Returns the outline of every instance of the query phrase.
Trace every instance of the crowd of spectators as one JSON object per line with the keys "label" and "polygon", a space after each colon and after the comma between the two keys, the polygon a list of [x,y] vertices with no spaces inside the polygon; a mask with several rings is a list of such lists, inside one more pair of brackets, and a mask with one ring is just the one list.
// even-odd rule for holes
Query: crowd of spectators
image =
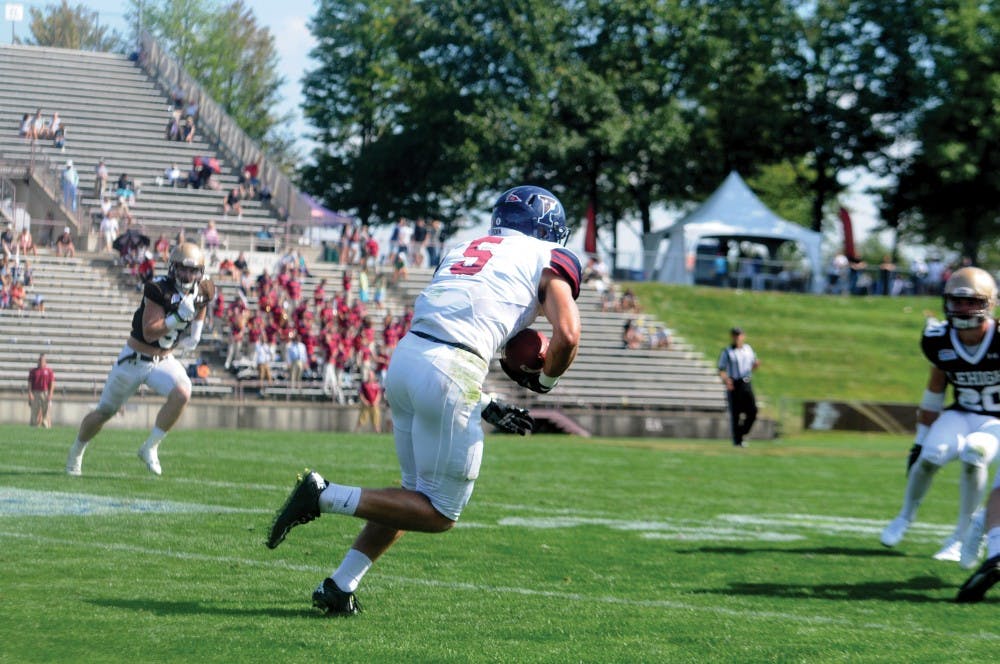
{"label": "crowd of spectators", "polygon": [[[29,290],[33,281],[33,271],[30,261],[26,259],[29,252],[35,255],[34,244],[26,228],[15,237],[11,223],[7,223],[0,233],[0,310],[13,310],[20,316],[27,309],[44,313],[44,297],[39,293],[29,296]],[[27,245],[30,249],[24,250]]]}
{"label": "crowd of spectators", "polygon": [[[412,317],[412,308],[399,318],[385,311],[382,298],[369,288],[370,276],[366,269],[344,269],[339,288],[332,288],[327,278],[319,278],[310,294],[303,291],[303,280],[312,275],[301,251],[291,250],[278,259],[273,276],[268,268],[253,274],[242,252],[235,260],[223,259],[219,264],[216,278],[221,285],[230,280],[236,282],[235,297],[225,298],[234,289],[218,288],[218,298],[211,308],[210,327],[221,331],[227,340],[225,368],[245,378],[255,379],[262,394],[274,383],[280,367],[293,391],[308,385],[320,388],[324,395],[341,403],[357,400],[359,378],[370,372],[380,384],[394,349],[408,328]],[[376,282],[384,285],[384,278],[376,276]]]}
{"label": "crowd of spectators", "polygon": [[53,140],[53,146],[65,151],[66,126],[58,112],[54,112],[50,119],[44,116],[41,107],[34,114],[28,113],[23,114],[19,130],[19,136],[30,142],[38,140]]}

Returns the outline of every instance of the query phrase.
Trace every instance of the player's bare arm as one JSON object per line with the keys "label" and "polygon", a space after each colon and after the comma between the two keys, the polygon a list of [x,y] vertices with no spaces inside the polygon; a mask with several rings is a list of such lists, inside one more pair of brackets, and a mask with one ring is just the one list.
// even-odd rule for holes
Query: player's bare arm
{"label": "player's bare arm", "polygon": [[543,373],[551,377],[559,377],[567,371],[575,358],[578,348],[581,331],[580,315],[575,301],[570,283],[551,270],[546,270],[539,287],[543,312],[554,330],[546,354]]}
{"label": "player's bare arm", "polygon": [[[947,378],[945,373],[941,369],[932,366],[930,372],[926,389],[926,393],[930,393],[939,396],[930,397],[935,400],[939,398],[943,405],[945,391],[947,387]],[[918,409],[918,423],[929,426],[939,417],[941,408],[937,406],[937,410],[922,407]]]}

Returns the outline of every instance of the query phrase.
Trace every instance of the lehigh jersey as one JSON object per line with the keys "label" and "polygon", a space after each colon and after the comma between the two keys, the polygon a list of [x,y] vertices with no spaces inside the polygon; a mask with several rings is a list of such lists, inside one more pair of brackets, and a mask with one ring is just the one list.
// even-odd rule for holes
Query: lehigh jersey
{"label": "lehigh jersey", "polygon": [[[143,337],[143,316],[147,300],[160,305],[164,310],[166,316],[177,312],[178,305],[185,295],[177,289],[174,279],[169,276],[159,276],[147,282],[144,289],[142,302],[133,315],[131,337],[150,345],[166,349],[171,349],[175,347],[180,336],[189,327],[190,323],[168,333],[157,340],[149,341]],[[197,291],[195,300],[196,318],[201,310],[205,309],[212,301],[215,295],[215,288],[213,282],[208,279],[202,279],[196,287]]]}
{"label": "lehigh jersey", "polygon": [[538,287],[544,270],[550,268],[571,285],[574,299],[578,298],[581,280],[581,263],[573,252],[557,244],[518,234],[500,236],[492,235],[479,238],[450,248],[441,261],[431,282],[416,299],[411,328],[446,342],[461,344],[475,350],[479,356],[488,360],[512,336],[532,323],[540,311]]}
{"label": "lehigh jersey", "polygon": [[931,321],[924,330],[921,343],[924,354],[931,363],[945,373],[954,390],[954,402],[947,408],[993,416],[1000,416],[1000,335],[996,335],[997,323],[992,321],[983,340],[973,354],[962,344],[955,329],[943,321]]}

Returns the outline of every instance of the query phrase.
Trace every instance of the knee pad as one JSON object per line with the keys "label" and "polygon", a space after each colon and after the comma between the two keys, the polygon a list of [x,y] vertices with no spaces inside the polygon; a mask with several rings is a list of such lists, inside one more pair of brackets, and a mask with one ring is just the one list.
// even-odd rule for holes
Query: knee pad
{"label": "knee pad", "polygon": [[989,465],[996,456],[998,448],[999,441],[994,435],[980,431],[976,431],[966,436],[965,442],[960,452],[960,459],[965,463],[976,466],[985,467]]}
{"label": "knee pad", "polygon": [[94,410],[99,413],[106,421],[112,418],[118,412],[118,407],[103,402],[99,402]]}

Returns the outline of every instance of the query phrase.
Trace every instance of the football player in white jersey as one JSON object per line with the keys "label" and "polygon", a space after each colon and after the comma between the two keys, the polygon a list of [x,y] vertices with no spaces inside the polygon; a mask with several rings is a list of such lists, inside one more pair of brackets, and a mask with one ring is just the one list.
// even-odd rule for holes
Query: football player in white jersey
{"label": "football player in white jersey", "polygon": [[[924,330],[921,342],[923,352],[931,364],[929,380],[919,408],[916,440],[910,455],[906,489],[901,512],[883,530],[880,543],[891,548],[901,541],[931,485],[934,475],[945,464],[957,460],[961,461],[959,513],[955,530],[933,557],[938,560],[959,561],[962,556],[962,543],[985,492],[988,467],[996,455],[1000,439],[1000,339],[993,313],[997,300],[997,285],[990,274],[979,268],[967,267],[956,271],[946,282],[943,296],[946,321],[931,320]],[[946,387],[953,385],[954,402],[945,409]]]}
{"label": "football player in white jersey", "polygon": [[482,418],[508,432],[526,434],[534,423],[527,411],[481,393],[491,357],[506,341],[543,314],[553,328],[541,373],[523,377],[518,382],[539,394],[550,391],[575,359],[580,336],[580,319],[577,304],[582,272],[579,259],[563,246],[569,234],[561,202],[547,190],[533,186],[518,186],[502,194],[494,205],[489,235],[455,246],[443,256],[431,282],[417,298],[411,329],[393,353],[386,380],[386,397],[391,408],[402,488],[370,489],[330,483],[313,471],[302,477],[275,518],[266,544],[275,548],[294,526],[311,521],[323,512],[351,515],[368,521],[336,570],[313,591],[313,605],[329,615],[354,614],[360,609],[353,593],[371,565],[407,531],[438,533],[452,528],[470,498],[483,456]]}
{"label": "football player in white jersey", "polygon": [[214,284],[204,277],[205,261],[203,252],[196,244],[185,242],[176,247],[170,255],[167,275],[154,278],[146,283],[141,303],[133,315],[131,333],[106,380],[98,405],[84,417],[67,459],[66,473],[76,476],[82,475],[82,460],[87,445],[100,431],[103,426],[144,383],[167,399],[157,414],[151,434],[139,450],[138,455],[153,474],[160,475],[162,471],[158,456],[158,446],[179,418],[190,398],[192,384],[181,362],[172,355],[174,349],[193,350],[200,340],[208,306],[215,296]]}

